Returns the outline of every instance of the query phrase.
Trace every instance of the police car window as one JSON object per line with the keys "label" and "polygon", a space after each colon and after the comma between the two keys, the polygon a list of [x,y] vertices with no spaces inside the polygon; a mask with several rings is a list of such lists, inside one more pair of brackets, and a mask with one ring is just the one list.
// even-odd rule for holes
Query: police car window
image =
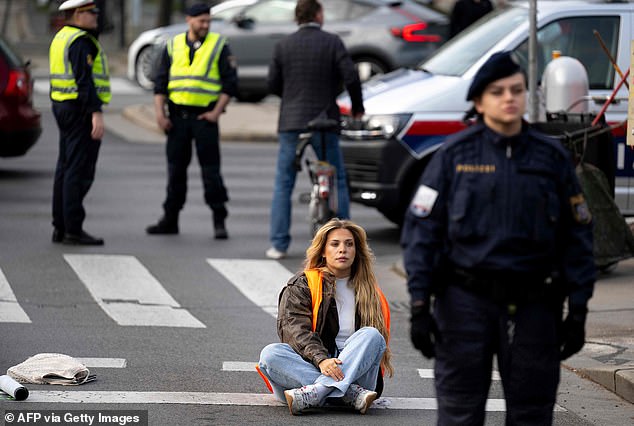
{"label": "police car window", "polygon": [[528,18],[528,9],[521,7],[512,7],[504,9],[500,9],[489,14],[475,25],[462,32],[444,45],[430,58],[418,66],[434,74],[454,76],[461,76],[469,69],[503,38],[519,26],[525,23]]}
{"label": "police car window", "polygon": [[[590,89],[603,90],[612,89],[615,73],[608,57],[602,49],[600,44],[594,33],[595,29],[599,34],[613,57],[617,55],[620,20],[619,16],[594,16],[563,19],[552,22],[539,29],[537,36],[538,42],[537,63],[539,80],[546,66],[551,59],[553,51],[560,51],[561,55],[575,57],[586,67]],[[525,40],[516,50],[522,66],[526,68],[528,64],[528,40]]]}
{"label": "police car window", "polygon": [[265,1],[254,5],[245,12],[245,17],[259,23],[278,23],[282,22],[287,23],[292,23],[294,19],[295,2],[286,0],[273,0],[271,1]]}

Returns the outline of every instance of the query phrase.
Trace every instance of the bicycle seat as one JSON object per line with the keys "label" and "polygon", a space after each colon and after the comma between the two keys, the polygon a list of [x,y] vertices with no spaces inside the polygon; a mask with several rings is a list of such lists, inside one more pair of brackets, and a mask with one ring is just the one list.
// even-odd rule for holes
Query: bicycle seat
{"label": "bicycle seat", "polygon": [[310,121],[307,126],[308,130],[323,131],[333,130],[337,130],[339,125],[338,121],[334,119],[321,118],[317,118]]}

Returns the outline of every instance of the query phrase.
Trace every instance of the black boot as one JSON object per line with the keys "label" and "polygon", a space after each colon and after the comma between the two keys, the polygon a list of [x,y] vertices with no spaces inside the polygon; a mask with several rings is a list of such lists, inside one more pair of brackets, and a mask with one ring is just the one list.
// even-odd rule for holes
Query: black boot
{"label": "black boot", "polygon": [[146,233],[153,235],[171,235],[179,233],[178,222],[178,215],[164,215],[157,224],[151,225],[146,228]]}
{"label": "black boot", "polygon": [[214,205],[213,212],[214,239],[228,239],[228,233],[225,226],[225,218],[227,217],[228,213],[224,205],[215,207]]}
{"label": "black boot", "polygon": [[65,233],[62,243],[66,245],[80,245],[97,246],[104,245],[104,240],[101,238],[93,236],[82,230],[79,234]]}

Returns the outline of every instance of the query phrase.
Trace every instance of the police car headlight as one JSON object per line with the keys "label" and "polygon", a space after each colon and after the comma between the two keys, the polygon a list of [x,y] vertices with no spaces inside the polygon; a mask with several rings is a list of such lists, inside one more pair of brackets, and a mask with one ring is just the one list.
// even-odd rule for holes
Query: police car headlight
{"label": "police car headlight", "polygon": [[349,116],[344,117],[342,124],[342,138],[357,140],[380,139],[388,139],[398,134],[409,121],[411,114],[393,114],[391,115],[371,115],[365,116],[360,120],[356,120]]}

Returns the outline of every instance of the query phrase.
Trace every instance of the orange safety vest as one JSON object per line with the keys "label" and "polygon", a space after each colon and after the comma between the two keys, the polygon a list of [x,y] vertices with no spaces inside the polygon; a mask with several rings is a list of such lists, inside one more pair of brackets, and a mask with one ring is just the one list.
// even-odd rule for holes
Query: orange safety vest
{"label": "orange safety vest", "polygon": [[[323,271],[319,269],[309,269],[304,271],[307,278],[308,286],[311,292],[313,316],[312,317],[312,331],[316,330],[317,319],[320,306],[322,302],[323,288]],[[390,311],[388,303],[383,293],[377,285],[376,289],[379,295],[381,307],[386,327],[389,334],[390,326]]]}

